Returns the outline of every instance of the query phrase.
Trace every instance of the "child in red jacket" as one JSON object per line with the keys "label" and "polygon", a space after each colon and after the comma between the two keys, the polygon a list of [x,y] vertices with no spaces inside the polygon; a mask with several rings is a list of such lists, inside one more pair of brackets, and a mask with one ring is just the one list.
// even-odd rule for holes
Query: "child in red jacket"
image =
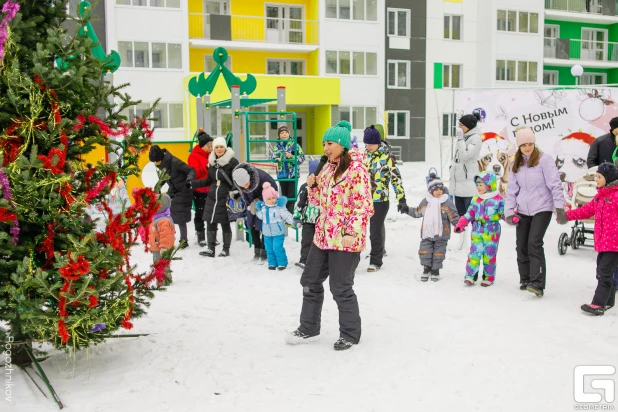
{"label": "child in red jacket", "polygon": [[[166,193],[160,196],[161,205],[153,218],[150,228],[149,246],[153,254],[153,263],[158,262],[161,258],[161,254],[174,246],[175,240],[175,226],[170,214],[171,199]],[[161,286],[171,282],[171,272],[166,269],[166,281],[158,281],[158,285]]]}
{"label": "child in red jacket", "polygon": [[595,216],[594,235],[594,248],[598,253],[596,275],[598,284],[591,304],[585,304],[580,307],[583,311],[595,316],[602,315],[615,304],[615,295],[616,291],[612,278],[613,273],[618,265],[618,168],[612,164],[607,162],[600,165],[595,176],[598,192],[591,202],[580,208],[566,212],[567,220],[582,220]]}

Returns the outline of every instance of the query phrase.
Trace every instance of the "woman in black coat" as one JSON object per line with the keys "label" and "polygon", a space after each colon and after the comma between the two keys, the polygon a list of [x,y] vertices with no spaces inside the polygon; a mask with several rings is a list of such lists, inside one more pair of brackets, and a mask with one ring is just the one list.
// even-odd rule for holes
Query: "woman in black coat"
{"label": "woman in black coat", "polygon": [[155,163],[156,167],[164,171],[168,178],[166,182],[169,186],[168,193],[171,199],[171,206],[170,208],[171,216],[175,224],[179,226],[180,234],[180,247],[183,249],[188,247],[187,230],[187,224],[191,219],[191,213],[193,198],[193,192],[189,185],[196,175],[196,171],[185,163],[168,152],[167,149],[161,149],[157,144],[150,147],[149,160]]}
{"label": "woman in black coat", "polygon": [[264,248],[262,236],[261,232],[262,228],[262,222],[255,214],[255,208],[258,200],[264,200],[262,196],[263,182],[269,182],[274,189],[278,190],[276,181],[266,172],[248,163],[241,163],[235,169],[233,173],[234,182],[240,189],[244,200],[247,206],[246,223],[247,227],[251,230],[254,247],[254,256],[253,261],[263,263],[266,261],[266,252]]}
{"label": "woman in black coat", "polygon": [[213,152],[210,154],[208,164],[208,178],[191,182],[192,189],[203,187],[210,186],[204,209],[203,219],[206,223],[207,237],[207,249],[199,254],[203,256],[215,257],[216,233],[216,225],[220,223],[223,234],[223,251],[217,256],[222,257],[229,256],[229,252],[232,238],[232,233],[227,211],[227,201],[229,193],[235,190],[232,180],[232,172],[239,162],[234,156],[234,152],[231,148],[227,148],[225,138],[219,137],[213,140]]}

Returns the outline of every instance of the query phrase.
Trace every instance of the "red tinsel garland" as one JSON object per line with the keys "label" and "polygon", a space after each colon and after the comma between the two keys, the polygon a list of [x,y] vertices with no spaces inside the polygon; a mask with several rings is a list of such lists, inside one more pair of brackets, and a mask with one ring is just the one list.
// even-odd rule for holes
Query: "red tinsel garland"
{"label": "red tinsel garland", "polygon": [[47,235],[43,241],[38,249],[46,254],[46,261],[44,265],[43,264],[43,269],[47,269],[47,268],[51,267],[54,256],[55,249],[54,248],[54,240],[55,232],[54,228],[55,226],[55,222],[53,223],[47,223]]}
{"label": "red tinsel garland", "polygon": [[69,251],[69,263],[59,269],[60,275],[64,278],[68,280],[78,280],[82,276],[88,273],[90,269],[90,263],[83,255],[79,255],[76,261],[72,261]]}
{"label": "red tinsel garland", "polygon": [[66,329],[66,325],[64,321],[65,320],[60,319],[58,322],[58,332],[61,338],[62,343],[67,343],[70,337],[70,336]]}
{"label": "red tinsel garland", "polygon": [[66,149],[52,148],[49,152],[47,156],[41,155],[37,155],[38,159],[42,161],[45,169],[50,169],[51,173],[55,175],[60,174],[64,172],[64,168],[66,161]]}

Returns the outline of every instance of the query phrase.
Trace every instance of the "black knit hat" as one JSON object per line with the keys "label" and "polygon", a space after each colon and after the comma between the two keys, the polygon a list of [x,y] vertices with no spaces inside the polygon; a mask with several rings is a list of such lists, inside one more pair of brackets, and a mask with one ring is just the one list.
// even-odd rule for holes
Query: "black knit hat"
{"label": "black knit hat", "polygon": [[598,166],[597,173],[601,174],[605,179],[607,184],[612,182],[618,180],[618,169],[613,163],[605,162]]}
{"label": "black knit hat", "polygon": [[376,129],[374,125],[370,126],[364,130],[364,134],[363,141],[366,144],[380,144],[381,142],[381,137],[380,132]]}
{"label": "black knit hat", "polygon": [[480,121],[480,116],[476,111],[475,113],[462,116],[459,120],[460,123],[469,129],[474,129],[477,125],[479,119]]}
{"label": "black knit hat", "polygon": [[197,136],[198,140],[198,145],[201,147],[205,146],[205,145],[214,140],[209,134],[204,131],[200,129]]}
{"label": "black knit hat", "polygon": [[162,161],[164,157],[164,153],[162,149],[157,145],[153,145],[150,149],[149,154],[149,159],[151,162],[155,162]]}
{"label": "black knit hat", "polygon": [[610,133],[612,133],[617,127],[618,129],[618,117],[615,117],[611,119],[609,124],[610,126]]}

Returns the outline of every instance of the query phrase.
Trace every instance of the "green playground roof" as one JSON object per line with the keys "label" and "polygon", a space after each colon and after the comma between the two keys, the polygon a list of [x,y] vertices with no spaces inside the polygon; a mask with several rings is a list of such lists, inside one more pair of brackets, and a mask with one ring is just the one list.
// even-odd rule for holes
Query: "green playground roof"
{"label": "green playground roof", "polygon": [[[275,98],[240,98],[240,107],[247,107],[264,104],[265,103],[272,102],[278,100]],[[213,103],[209,103],[211,107],[232,107],[232,100],[230,99],[225,100]]]}

